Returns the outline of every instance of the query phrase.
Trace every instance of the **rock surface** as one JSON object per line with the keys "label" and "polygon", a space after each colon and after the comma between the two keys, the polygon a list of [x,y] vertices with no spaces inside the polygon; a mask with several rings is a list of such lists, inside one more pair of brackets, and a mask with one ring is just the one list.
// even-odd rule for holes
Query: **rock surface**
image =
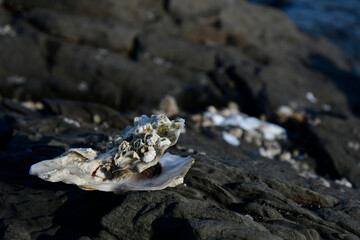
{"label": "rock surface", "polygon": [[324,36],[331,39],[333,42],[344,50],[346,56],[353,66],[355,72],[360,73],[360,48],[357,46],[360,39],[360,27],[358,23],[360,19],[359,16],[360,3],[355,0],[351,0],[344,2],[340,0],[328,1],[324,0],[316,1],[316,2],[309,0],[247,0],[251,2],[270,5],[280,9],[286,13],[296,24],[301,30],[315,35]]}
{"label": "rock surface", "polygon": [[[17,103],[2,103],[1,110],[2,131],[6,137],[0,154],[1,172],[1,221],[0,226],[2,239],[74,239],[87,237],[97,239],[185,239],[213,239],[217,238],[240,239],[357,239],[360,233],[359,199],[360,193],[356,190],[331,182],[331,187],[325,187],[320,180],[303,178],[286,163],[261,157],[245,147],[232,147],[219,139],[209,136],[198,129],[189,121],[187,131],[179,140],[178,147],[169,152],[182,155],[192,154],[197,160],[185,179],[185,185],[154,192],[135,192],[116,195],[112,193],[85,191],[70,185],[46,182],[29,175],[29,167],[38,161],[55,157],[70,147],[91,147],[104,150],[107,138],[120,132],[119,128],[80,120],[69,121],[71,114],[63,111],[64,115],[54,114],[54,111],[38,113],[27,110]],[[94,115],[109,111],[107,107],[92,108]],[[118,120],[125,125],[131,115],[121,115]],[[74,103],[64,104],[62,108],[73,108]],[[91,108],[91,104],[81,103],[84,108]]]}
{"label": "rock surface", "polygon": [[[95,5],[90,1],[3,0],[0,4],[0,165],[0,239],[11,239],[223,239],[359,239],[360,233],[360,164],[360,110],[360,78],[355,75],[339,50],[326,40],[301,33],[283,13],[271,8],[251,4],[241,0],[163,1],[129,1],[107,0]],[[116,195],[109,193],[84,191],[70,185],[49,183],[28,175],[29,167],[39,161],[56,157],[71,147],[90,147],[103,150],[108,138],[120,133],[123,127],[130,124],[134,116],[153,113],[167,94],[175,101],[178,108],[174,113],[186,118],[187,130],[170,153],[195,156],[196,161],[185,179],[186,185],[155,192],[139,192]],[[301,174],[288,163],[258,156],[256,145],[244,142],[238,147],[231,146],[222,140],[220,130],[196,127],[189,113],[202,112],[209,105],[224,106],[230,101],[235,101],[244,113],[280,124],[287,129],[291,149],[317,173],[317,178]],[[288,106],[294,115],[286,118],[277,114],[280,106]]]}

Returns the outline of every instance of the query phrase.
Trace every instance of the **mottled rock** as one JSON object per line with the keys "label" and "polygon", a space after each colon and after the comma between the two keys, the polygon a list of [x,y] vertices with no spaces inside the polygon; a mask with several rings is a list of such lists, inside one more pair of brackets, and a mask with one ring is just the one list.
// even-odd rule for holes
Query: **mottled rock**
{"label": "mottled rock", "polygon": [[1,6],[1,1],[0,4],[0,26],[4,27],[3,26],[10,23],[12,18],[11,13],[2,7]]}
{"label": "mottled rock", "polygon": [[[166,190],[153,192],[135,192],[118,195],[99,192],[88,192],[62,183],[47,183],[27,174],[31,165],[41,160],[55,157],[70,147],[83,147],[92,146],[98,149],[105,149],[106,135],[120,133],[119,129],[101,126],[78,119],[80,127],[64,120],[64,116],[56,116],[57,112],[75,117],[78,115],[56,110],[56,106],[64,109],[60,102],[44,109],[36,115],[25,112],[13,112],[14,107],[10,104],[0,105],[1,113],[8,118],[6,148],[0,149],[0,163],[1,167],[0,184],[2,190],[0,200],[1,206],[7,206],[0,211],[2,218],[0,226],[3,239],[24,238],[39,238],[43,237],[56,239],[73,238],[118,239],[181,238],[200,239],[219,238],[236,239],[240,238],[253,239],[279,239],[284,238],[305,239],[354,238],[358,234],[359,208],[359,192],[348,188],[324,187],[319,180],[300,177],[287,163],[260,157],[248,150],[248,146],[234,147],[200,132],[189,125],[178,144],[186,148],[192,148],[196,162],[185,178],[185,185]],[[181,148],[170,150],[176,154],[182,154]],[[91,106],[84,103],[73,103],[74,106]],[[107,122],[107,114],[101,115]],[[206,151],[206,155],[200,153]]]}
{"label": "mottled rock", "polygon": [[162,58],[175,64],[179,64],[184,66],[188,68],[205,71],[211,71],[215,66],[215,51],[207,47],[197,44],[192,43],[173,37],[166,35],[162,33],[147,33],[140,35],[139,40],[140,46],[153,57],[157,57]]}
{"label": "mottled rock", "polygon": [[105,122],[112,127],[118,128],[122,128],[131,123],[131,119],[128,119],[119,112],[105,105],[101,105],[96,103],[81,102],[60,100],[48,100],[44,101],[46,106],[54,115],[62,115],[75,120],[87,122],[93,122],[97,124],[101,124]]}
{"label": "mottled rock", "polygon": [[322,123],[318,126],[310,126],[310,131],[314,133],[320,146],[321,146],[328,155],[328,159],[323,161],[329,161],[328,165],[332,164],[337,172],[338,176],[345,176],[356,187],[360,187],[360,172],[358,156],[358,151],[348,147],[348,142],[351,141],[360,142],[360,131],[359,126],[360,122],[356,119],[341,119],[325,116],[321,117]]}
{"label": "mottled rock", "polygon": [[[358,150],[359,78],[352,74],[340,51],[326,40],[302,34],[285,15],[277,10],[240,1],[158,1],[150,0],[122,1],[106,0],[96,4],[90,1],[3,0],[4,9],[0,7],[0,23],[3,31],[0,37],[0,94],[4,100],[0,105],[0,205],[5,207],[0,209],[0,238],[9,239],[74,239],[173,238],[282,239],[357,239],[359,234],[359,193],[356,189],[359,184]],[[121,127],[136,114],[149,114],[168,93],[175,98],[184,115],[188,114],[187,110],[201,112],[210,104],[221,106],[235,100],[243,113],[277,122],[276,112],[281,105],[289,106],[296,113],[301,113],[301,118],[291,118],[281,123],[287,130],[290,142],[287,150],[302,163],[310,162],[312,177],[302,177],[289,163],[265,158],[258,155],[258,146],[243,141],[239,147],[230,146],[221,140],[221,134],[215,129],[197,128],[188,120],[186,132],[172,153],[180,155],[194,155],[196,162],[185,179],[185,185],[173,189],[150,193],[141,192],[118,195],[83,191],[71,186],[46,183],[28,175],[29,166],[37,162],[55,157],[71,147],[92,147],[103,151],[109,135],[121,134]],[[6,99],[41,101],[48,97],[44,109],[27,109],[20,103]],[[355,188],[348,188],[335,179],[348,179]]]}
{"label": "mottled rock", "polygon": [[121,1],[107,0],[95,5],[89,0],[77,1],[76,2],[65,0],[58,1],[55,3],[50,3],[44,0],[36,0],[31,2],[24,0],[6,0],[5,2],[9,7],[18,11],[23,11],[24,9],[39,8],[50,9],[48,10],[83,15],[88,15],[98,17],[119,19],[126,22],[134,22],[132,21],[147,22],[152,21],[163,12],[162,6],[161,2],[152,0],[140,1]]}
{"label": "mottled rock", "polygon": [[209,17],[209,16],[218,14],[224,6],[225,4],[226,6],[226,1],[218,0],[214,0],[196,1],[196,2],[189,0],[183,0],[185,1],[177,0],[170,0],[168,4],[168,9],[172,15],[176,18],[180,20],[187,20],[204,16]]}
{"label": "mottled rock", "polygon": [[38,10],[34,10],[26,14],[26,18],[39,28],[56,36],[64,38],[69,41],[86,44],[90,44],[96,47],[110,49],[117,51],[122,51],[128,53],[134,48],[135,38],[139,31],[136,27],[118,21],[98,19],[90,17],[62,14],[50,11]]}

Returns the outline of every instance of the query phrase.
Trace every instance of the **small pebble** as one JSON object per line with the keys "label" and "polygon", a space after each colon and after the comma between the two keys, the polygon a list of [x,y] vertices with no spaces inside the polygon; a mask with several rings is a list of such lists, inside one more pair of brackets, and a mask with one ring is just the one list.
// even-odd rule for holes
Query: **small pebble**
{"label": "small pebble", "polygon": [[291,153],[289,152],[285,152],[281,154],[279,158],[281,161],[290,161],[291,159]]}
{"label": "small pebble", "polygon": [[63,117],[63,121],[68,124],[73,125],[74,125],[74,126],[79,128],[81,126],[79,122],[75,120],[65,117],[64,119]]}
{"label": "small pebble", "polygon": [[288,120],[289,118],[293,116],[294,112],[291,108],[285,105],[280,106],[277,110],[276,113],[276,114],[279,119],[280,122],[284,122]]}
{"label": "small pebble", "polygon": [[40,102],[26,101],[24,102],[22,102],[21,105],[24,106],[24,107],[34,111],[39,110],[40,110],[44,109],[44,105]]}
{"label": "small pebble", "polygon": [[315,104],[319,101],[318,100],[312,92],[307,92],[305,96],[308,101],[314,104]]}
{"label": "small pebble", "polygon": [[192,115],[190,119],[191,119],[191,122],[192,120],[195,124],[200,125],[201,125],[202,119],[202,115],[200,114],[196,114]]}
{"label": "small pebble", "polygon": [[88,83],[84,81],[80,82],[77,86],[77,89],[82,92],[84,92],[88,90]]}
{"label": "small pebble", "polygon": [[335,184],[336,183],[340,185],[342,185],[349,188],[353,188],[351,187],[353,186],[351,182],[349,182],[346,178],[342,177],[344,178],[339,179],[341,180],[337,179],[335,180]]}
{"label": "small pebble", "polygon": [[190,153],[194,153],[196,151],[194,149],[190,148],[186,150],[188,151],[186,152]]}
{"label": "small pebble", "polygon": [[233,128],[228,132],[237,138],[241,138],[243,134],[243,130],[240,128]]}
{"label": "small pebble", "polygon": [[155,19],[155,14],[151,11],[147,11],[146,14],[146,16],[148,20],[152,20]]}
{"label": "small pebble", "polygon": [[331,111],[332,109],[332,107],[328,104],[323,104],[322,107],[323,110],[327,112]]}
{"label": "small pebble", "polygon": [[325,187],[330,188],[331,186],[330,182],[327,180],[321,177],[319,179]]}
{"label": "small pebble", "polygon": [[15,76],[11,76],[7,78],[7,82],[13,84],[18,84],[16,85],[24,84],[27,80],[26,78],[22,76],[14,75]]}
{"label": "small pebble", "polygon": [[97,124],[100,124],[101,122],[101,118],[98,114],[94,114],[93,117],[93,122]]}
{"label": "small pebble", "polygon": [[160,102],[159,107],[160,111],[164,113],[166,113],[164,114],[170,117],[179,114],[179,108],[176,101],[174,97],[169,95],[166,95]]}
{"label": "small pebble", "polygon": [[186,150],[186,148],[180,145],[176,145],[176,149],[184,151],[182,150]]}
{"label": "small pebble", "polygon": [[316,119],[311,120],[313,119],[309,119],[309,123],[313,126],[317,126],[321,124],[321,122],[320,118],[314,118]]}
{"label": "small pebble", "polygon": [[[4,26],[0,26],[0,36],[6,36],[15,37],[16,35],[16,33],[10,25],[6,25]],[[1,2],[0,0],[0,4],[1,6]]]}
{"label": "small pebble", "polygon": [[223,131],[222,136],[225,141],[229,144],[234,146],[238,146],[240,145],[240,141],[233,135],[225,131]]}
{"label": "small pebble", "polygon": [[360,144],[357,142],[349,141],[348,144],[348,148],[349,148],[356,151],[360,149]]}

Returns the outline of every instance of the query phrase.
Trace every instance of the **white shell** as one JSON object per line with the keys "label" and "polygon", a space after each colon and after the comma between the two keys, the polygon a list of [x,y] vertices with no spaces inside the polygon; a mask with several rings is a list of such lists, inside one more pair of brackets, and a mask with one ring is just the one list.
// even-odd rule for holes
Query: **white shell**
{"label": "white shell", "polygon": [[161,190],[167,187],[174,187],[183,183],[184,178],[190,168],[195,161],[191,156],[183,157],[175,155],[166,152],[159,160],[162,170],[158,176],[142,179],[142,173],[132,175],[128,177],[117,181],[109,180],[102,181],[96,177],[83,173],[81,168],[73,166],[72,168],[68,169],[60,166],[62,160],[58,158],[58,159],[43,161],[33,165],[30,170],[30,174],[35,175],[45,180],[49,180],[52,176],[52,182],[62,181],[69,184],[74,184],[85,190],[98,190],[110,192],[137,191]]}
{"label": "white shell", "polygon": [[77,185],[83,189],[109,191],[160,190],[169,186],[172,187],[182,183],[184,176],[194,162],[194,159],[190,157],[184,157],[168,154],[163,155],[166,149],[176,143],[180,134],[184,127],[184,119],[170,121],[165,115],[160,114],[149,117],[143,116],[134,118],[134,127],[126,127],[122,135],[116,137],[108,143],[108,148],[106,152],[102,153],[95,151],[90,148],[74,148],[69,150],[58,157],[50,160],[46,160],[33,165],[30,170],[30,174],[51,182],[57,182],[61,181],[65,183]]}
{"label": "white shell", "polygon": [[244,130],[249,132],[254,131],[261,133],[265,140],[273,141],[275,140],[286,139],[286,130],[280,126],[259,119],[254,117],[250,117],[245,114],[241,113],[232,113],[228,116],[223,116],[220,111],[219,114],[216,109],[212,108],[203,114],[203,119],[209,119],[211,123],[210,125],[224,127],[230,126],[235,127],[239,127]]}

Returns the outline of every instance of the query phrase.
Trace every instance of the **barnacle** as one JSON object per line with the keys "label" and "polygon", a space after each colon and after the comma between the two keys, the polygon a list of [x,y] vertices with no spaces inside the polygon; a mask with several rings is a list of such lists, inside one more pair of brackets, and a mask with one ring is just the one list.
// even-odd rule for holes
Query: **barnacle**
{"label": "barnacle", "polygon": [[46,160],[33,165],[30,170],[30,174],[35,175],[47,181],[56,182],[60,181],[71,184],[75,184],[84,189],[94,189],[106,191],[147,190],[156,190],[165,188],[169,186],[175,186],[183,182],[183,178],[194,162],[193,157],[182,157],[163,152],[168,148],[176,143],[184,126],[184,119],[179,119],[171,121],[163,114],[153,115],[149,118],[145,115],[135,118],[133,127],[126,127],[121,135],[115,136],[112,141],[107,143],[108,149],[103,153],[98,152],[90,148],[73,148],[56,158],[50,160]]}

